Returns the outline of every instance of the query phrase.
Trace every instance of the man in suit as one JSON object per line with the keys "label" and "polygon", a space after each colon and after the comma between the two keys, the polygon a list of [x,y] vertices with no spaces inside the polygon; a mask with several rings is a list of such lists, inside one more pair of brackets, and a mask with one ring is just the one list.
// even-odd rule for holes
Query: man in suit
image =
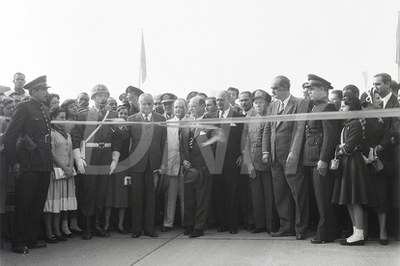
{"label": "man in suit", "polygon": [[[332,198],[335,177],[332,172],[328,169],[329,163],[334,156],[336,146],[338,142],[339,130],[339,125],[337,120],[312,120],[306,122],[306,138],[304,146],[303,164],[306,172],[310,173],[314,190],[317,205],[319,214],[319,219],[316,237],[310,241],[314,244],[320,244],[332,242],[337,238],[337,225],[336,206],[331,202]],[[330,83],[324,79],[315,75],[311,74],[308,77],[308,81],[305,86],[309,91],[310,98],[313,102],[313,106],[310,112],[332,112],[336,111],[335,103],[330,103],[328,97],[329,91],[332,87]]]}
{"label": "man in suit", "polygon": [[[221,128],[227,138],[227,142],[218,143],[216,150],[216,158],[222,159],[217,163],[223,165],[221,174],[214,175],[213,196],[216,218],[219,225],[218,232],[223,232],[228,230],[232,234],[236,234],[238,231],[238,215],[239,207],[238,199],[240,175],[240,170],[242,159],[241,139],[243,128],[243,123],[225,123],[221,124]],[[230,94],[226,91],[220,91],[216,97],[217,105],[219,109],[218,114],[218,118],[223,119],[227,119],[237,117],[243,117],[243,115],[234,110],[230,103]]]}
{"label": "man in suit", "polygon": [[[29,101],[20,103],[16,108],[4,136],[4,148],[6,157],[12,168],[13,173],[16,177],[15,207],[15,219],[14,234],[12,242],[12,251],[18,253],[28,253],[29,249],[46,247],[45,243],[39,243],[37,239],[37,234],[50,180],[50,174],[53,170],[50,133],[51,129],[50,120],[48,116],[48,110],[45,104],[48,96],[46,76],[42,76],[25,85],[24,88],[28,90],[31,98]],[[22,140],[18,140],[21,136]]]}
{"label": "man in suit", "polygon": [[[184,217],[183,221],[185,228],[184,235],[188,235],[192,238],[203,236],[207,225],[207,220],[209,211],[212,185],[212,179],[210,171],[211,164],[207,163],[207,158],[214,158],[213,148],[212,145],[203,145],[211,139],[212,130],[205,130],[198,126],[181,128],[180,149],[181,160],[185,171],[193,171],[198,173],[197,180],[188,180],[184,181]],[[190,99],[188,110],[192,116],[190,120],[202,120],[208,118],[204,113],[205,107],[205,102],[203,98],[196,96]],[[183,175],[188,175],[188,172]]]}
{"label": "man in suit", "polygon": [[[85,218],[84,227],[84,231],[81,239],[88,240],[92,239],[92,226],[94,234],[101,237],[109,237],[110,235],[101,227],[100,216],[104,208],[109,173],[100,167],[108,165],[112,162],[112,146],[114,130],[111,125],[76,125],[71,132],[74,158],[79,172],[82,176],[82,193],[83,197],[81,209],[82,213]],[[109,92],[106,86],[101,84],[96,84],[91,91],[91,98],[94,102],[94,106],[89,109],[81,111],[78,115],[78,121],[103,121],[106,119],[117,118],[117,113],[105,110],[106,103],[109,96]],[[86,170],[87,162],[89,162],[91,169]],[[93,227],[93,216],[95,221]]]}
{"label": "man in suit", "polygon": [[153,111],[153,107],[154,103],[152,94],[144,93],[139,96],[139,104],[140,112],[129,117],[127,121],[142,122],[139,124],[134,124],[130,126],[128,133],[131,144],[131,150],[128,163],[132,166],[130,171],[131,175],[132,223],[133,238],[137,238],[141,236],[143,231],[145,236],[154,237],[158,237],[154,230],[155,224],[155,189],[154,174],[158,172],[163,168],[162,163],[162,158],[167,137],[167,131],[166,127],[154,124],[160,122],[166,122],[165,118]]}
{"label": "man in suit", "polygon": [[[296,239],[301,240],[305,239],[309,213],[308,187],[304,175],[304,169],[301,163],[302,150],[304,134],[305,121],[274,121],[265,123],[262,143],[263,161],[271,165],[273,181],[273,186],[276,206],[280,220],[280,227],[279,231],[270,233],[272,237],[296,235]],[[290,82],[288,78],[284,76],[277,76],[273,81],[271,86],[272,92],[277,100],[271,104],[270,114],[273,115],[304,113],[308,112],[308,102],[302,99],[298,99],[290,94]]]}
{"label": "man in suit", "polygon": [[[388,230],[394,235],[396,239],[400,239],[399,224],[400,185],[400,171],[398,166],[400,150],[400,121],[398,117],[393,117],[391,118],[385,118],[384,121],[386,125],[385,135],[380,145],[377,146],[377,152],[382,160],[390,163],[388,164],[392,171],[391,193],[392,205],[393,209],[388,212]],[[379,73],[374,76],[373,85],[380,95],[383,101],[383,109],[396,108],[400,108],[400,105],[396,97],[391,90],[391,76],[386,73]]]}

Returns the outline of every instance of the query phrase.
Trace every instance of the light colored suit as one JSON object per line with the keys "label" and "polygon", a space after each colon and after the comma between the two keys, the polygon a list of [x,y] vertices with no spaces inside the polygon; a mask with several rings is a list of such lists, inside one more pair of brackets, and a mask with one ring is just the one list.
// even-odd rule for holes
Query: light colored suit
{"label": "light colored suit", "polygon": [[[262,144],[262,151],[271,153],[272,160],[272,168],[273,186],[276,206],[280,220],[280,232],[293,232],[294,228],[297,234],[304,234],[307,228],[309,211],[308,202],[308,188],[307,183],[304,177],[304,170],[301,164],[302,148],[304,139],[305,121],[275,121],[266,123],[264,128]],[[288,114],[305,113],[308,111],[308,102],[302,99],[297,98],[291,95],[283,111],[282,115]],[[279,101],[271,103],[270,110],[270,115],[278,115]],[[292,167],[286,167],[286,162],[290,152],[297,158]],[[293,215],[295,212],[295,220]]]}

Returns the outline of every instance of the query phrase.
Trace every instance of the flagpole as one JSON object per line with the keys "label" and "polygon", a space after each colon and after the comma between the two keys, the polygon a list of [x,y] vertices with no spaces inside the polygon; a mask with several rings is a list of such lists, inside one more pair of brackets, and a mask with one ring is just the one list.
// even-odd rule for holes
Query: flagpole
{"label": "flagpole", "polygon": [[[139,68],[139,89],[141,89],[141,85],[142,81],[141,82],[142,70],[141,56],[142,52],[140,49],[140,53]],[[143,29],[141,29],[141,38],[143,38]],[[142,47],[141,48],[142,50]]]}

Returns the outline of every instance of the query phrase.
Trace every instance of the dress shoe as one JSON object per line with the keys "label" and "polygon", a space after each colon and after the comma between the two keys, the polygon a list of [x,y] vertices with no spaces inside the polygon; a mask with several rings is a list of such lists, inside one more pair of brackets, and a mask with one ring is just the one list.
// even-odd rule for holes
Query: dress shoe
{"label": "dress shoe", "polygon": [[302,234],[296,234],[296,240],[305,240],[306,239],[306,235]]}
{"label": "dress shoe", "polygon": [[204,235],[204,231],[200,229],[194,229],[193,232],[188,236],[191,238],[195,238],[200,237]]}
{"label": "dress shoe", "polygon": [[29,250],[27,246],[12,246],[11,249],[13,252],[21,254],[25,254],[29,253]]}
{"label": "dress shoe", "polygon": [[194,227],[190,226],[188,226],[187,228],[186,226],[184,233],[182,234],[186,235],[190,235],[194,230]]}
{"label": "dress shoe", "polygon": [[154,238],[155,238],[159,236],[154,232],[146,232],[145,230],[144,235],[147,236]]}
{"label": "dress shoe", "polygon": [[228,231],[228,228],[225,226],[221,226],[217,228],[217,232],[224,232]]}
{"label": "dress shoe", "polygon": [[99,226],[95,226],[94,231],[93,230],[94,235],[101,237],[110,237],[110,234],[105,230]]}
{"label": "dress shoe", "polygon": [[57,237],[54,235],[53,234],[50,238],[48,237],[45,238],[45,242],[50,243],[58,243]]}
{"label": "dress shoe", "polygon": [[172,230],[172,228],[167,226],[162,226],[161,228],[161,232],[167,232]]}
{"label": "dress shoe", "polygon": [[90,230],[85,230],[82,235],[81,238],[84,240],[90,240],[92,239],[92,235]]}
{"label": "dress shoe", "polygon": [[340,243],[341,245],[350,246],[359,246],[364,245],[364,240],[361,240],[353,242],[347,242],[346,238],[345,240],[341,241]]}
{"label": "dress shoe", "polygon": [[319,238],[313,238],[312,240],[311,238],[311,243],[314,244],[320,244],[331,243],[334,241],[332,240],[323,240]]}
{"label": "dress shoe", "polygon": [[295,233],[293,232],[286,232],[278,231],[276,232],[271,232],[271,237],[278,237],[291,236],[295,236]]}
{"label": "dress shoe", "polygon": [[47,247],[46,243],[38,242],[34,242],[36,243],[28,243],[27,246],[30,250],[31,249],[46,248]]}
{"label": "dress shoe", "polygon": [[71,233],[74,235],[82,235],[83,233],[83,231],[73,230],[75,229],[70,229]]}
{"label": "dress shoe", "polygon": [[379,243],[382,245],[388,245],[389,242],[388,239],[379,239]]}
{"label": "dress shoe", "polygon": [[251,233],[259,233],[264,232],[267,230],[264,228],[255,228],[251,230]]}
{"label": "dress shoe", "polygon": [[237,234],[238,232],[238,230],[236,229],[233,229],[229,230],[229,233],[232,234]]}
{"label": "dress shoe", "polygon": [[253,225],[247,225],[245,229],[248,231],[250,231],[250,232],[255,229],[255,226]]}
{"label": "dress shoe", "polygon": [[61,234],[60,236],[56,236],[56,238],[57,240],[62,242],[67,241],[67,238],[63,235]]}
{"label": "dress shoe", "polygon": [[119,227],[117,230],[118,233],[123,234],[128,234],[128,231],[124,228],[120,229]]}
{"label": "dress shoe", "polygon": [[67,233],[62,232],[62,235],[67,238],[74,238],[75,237],[73,233],[65,234]]}
{"label": "dress shoe", "polygon": [[132,238],[138,238],[143,234],[140,232],[135,232],[132,234]]}

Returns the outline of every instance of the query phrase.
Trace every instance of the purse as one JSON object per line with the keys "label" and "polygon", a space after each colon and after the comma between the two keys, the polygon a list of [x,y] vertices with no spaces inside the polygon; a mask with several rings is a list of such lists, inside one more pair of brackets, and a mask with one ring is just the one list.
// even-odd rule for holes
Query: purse
{"label": "purse", "polygon": [[[56,180],[61,179],[66,179],[67,177],[65,173],[62,169],[63,168],[58,167],[54,167],[54,176]],[[73,168],[73,176],[76,176],[77,174],[75,170],[75,168]]]}
{"label": "purse", "polygon": [[384,168],[384,166],[383,162],[379,159],[377,155],[376,148],[374,148],[373,152],[373,156],[374,160],[371,163],[373,167],[372,168],[372,173],[374,173],[374,174],[379,172],[383,170]]}
{"label": "purse", "polygon": [[336,170],[338,169],[340,164],[340,160],[337,155],[337,148],[335,151],[335,156],[331,161],[329,167],[330,170]]}

